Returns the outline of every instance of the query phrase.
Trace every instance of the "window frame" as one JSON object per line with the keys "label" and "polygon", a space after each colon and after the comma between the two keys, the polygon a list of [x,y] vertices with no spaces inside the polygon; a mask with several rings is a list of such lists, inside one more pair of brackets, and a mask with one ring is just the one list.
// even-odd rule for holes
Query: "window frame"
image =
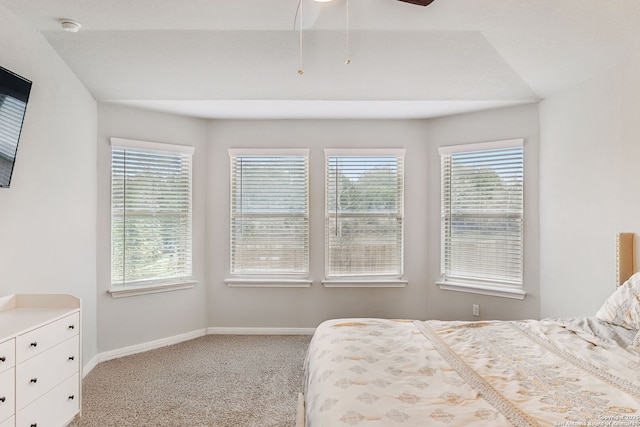
{"label": "window frame", "polygon": [[[117,138],[110,138],[111,151],[110,156],[110,222],[111,226],[110,249],[111,256],[110,263],[110,293],[112,297],[116,298],[193,288],[198,283],[193,277],[193,155],[196,149],[192,146]],[[178,274],[169,277],[157,278],[143,278],[132,281],[113,282],[114,258],[114,222],[115,218],[114,207],[114,153],[119,150],[130,151],[152,155],[153,153],[174,155],[187,163],[186,179],[188,186],[183,195],[188,196],[185,226],[181,229],[188,239],[186,246],[181,254],[188,256],[188,260],[185,264],[185,269]],[[123,211],[122,216],[127,215]],[[184,210],[181,215],[185,215]],[[123,280],[125,275],[123,270]]]}
{"label": "window frame", "polygon": [[[405,239],[404,232],[405,216],[404,212],[405,180],[405,158],[406,150],[402,148],[382,148],[378,149],[372,148],[361,149],[357,148],[328,148],[324,150],[325,156],[324,162],[325,176],[324,213],[325,218],[324,229],[324,248],[325,258],[323,287],[404,287],[409,283],[404,278],[404,253]],[[395,217],[399,219],[400,229],[397,235],[400,242],[398,272],[391,274],[369,274],[335,275],[329,274],[330,256],[328,232],[329,234],[329,222],[336,219],[330,208],[329,204],[330,159],[335,157],[354,158],[385,158],[396,157],[401,174],[397,177],[400,199]],[[347,215],[354,217],[389,217],[389,214],[372,214],[358,213]]]}
{"label": "window frame", "polygon": [[[310,195],[309,174],[310,168],[309,163],[309,149],[283,148],[260,149],[230,148],[228,152],[230,160],[229,203],[229,250],[229,277],[224,280],[226,285],[232,287],[309,287],[313,282],[309,280],[310,268],[310,218],[309,203]],[[233,203],[235,179],[234,172],[234,161],[239,157],[249,157],[281,159],[286,157],[303,158],[304,162],[305,191],[304,212],[293,216],[306,222],[306,228],[304,235],[306,250],[303,270],[292,272],[275,271],[271,272],[265,270],[253,272],[243,271],[234,271],[234,245],[237,241],[234,237],[234,220],[235,216]],[[266,217],[275,214],[262,214]]]}
{"label": "window frame", "polygon": [[[525,229],[525,189],[526,185],[525,174],[525,153],[524,138],[513,139],[439,147],[441,166],[441,236],[440,240],[441,246],[441,268],[440,278],[436,283],[441,289],[509,298],[523,300],[526,295],[524,288],[524,267],[525,255],[524,251]],[[504,149],[521,149],[522,155],[521,171],[522,175],[521,209],[519,214],[520,224],[519,242],[520,246],[520,281],[505,281],[501,280],[475,277],[461,277],[449,274],[447,270],[447,240],[448,236],[445,221],[447,221],[446,204],[445,198],[447,185],[450,187],[451,176],[445,176],[446,172],[444,167],[445,157],[457,154],[499,150]],[[506,215],[495,217],[507,219]]]}

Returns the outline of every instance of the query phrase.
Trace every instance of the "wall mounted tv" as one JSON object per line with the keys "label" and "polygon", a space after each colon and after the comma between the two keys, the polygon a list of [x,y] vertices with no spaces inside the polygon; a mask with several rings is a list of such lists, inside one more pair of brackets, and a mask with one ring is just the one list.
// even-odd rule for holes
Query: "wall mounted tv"
{"label": "wall mounted tv", "polygon": [[32,82],[4,68],[0,67],[0,188],[8,188],[10,184],[16,157],[17,149],[27,104],[31,90]]}

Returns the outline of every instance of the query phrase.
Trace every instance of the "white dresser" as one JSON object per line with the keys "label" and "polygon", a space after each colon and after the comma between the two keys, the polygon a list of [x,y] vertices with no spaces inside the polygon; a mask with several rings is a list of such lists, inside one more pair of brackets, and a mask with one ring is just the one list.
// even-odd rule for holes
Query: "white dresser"
{"label": "white dresser", "polygon": [[0,298],[0,427],[60,427],[69,424],[81,410],[81,351],[80,318],[81,304],[79,298],[69,295],[19,294]]}

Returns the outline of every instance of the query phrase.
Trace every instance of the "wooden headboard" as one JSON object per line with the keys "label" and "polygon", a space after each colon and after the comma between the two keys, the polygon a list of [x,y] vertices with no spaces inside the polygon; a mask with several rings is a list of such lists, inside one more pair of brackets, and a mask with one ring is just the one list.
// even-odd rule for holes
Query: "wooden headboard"
{"label": "wooden headboard", "polygon": [[617,277],[616,279],[617,287],[624,283],[627,279],[633,275],[635,271],[635,233],[618,233],[616,246],[617,254],[616,260],[617,268]]}

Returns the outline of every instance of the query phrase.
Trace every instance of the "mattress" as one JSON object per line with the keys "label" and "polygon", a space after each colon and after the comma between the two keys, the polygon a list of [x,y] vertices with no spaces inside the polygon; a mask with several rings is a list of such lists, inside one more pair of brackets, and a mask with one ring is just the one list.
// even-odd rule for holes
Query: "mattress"
{"label": "mattress", "polygon": [[640,356],[626,349],[636,332],[608,325],[593,318],[510,321],[462,322],[371,319],[332,319],[320,325],[311,341],[305,364],[305,427],[362,426],[416,427],[435,426],[548,426],[573,425],[640,425]]}

